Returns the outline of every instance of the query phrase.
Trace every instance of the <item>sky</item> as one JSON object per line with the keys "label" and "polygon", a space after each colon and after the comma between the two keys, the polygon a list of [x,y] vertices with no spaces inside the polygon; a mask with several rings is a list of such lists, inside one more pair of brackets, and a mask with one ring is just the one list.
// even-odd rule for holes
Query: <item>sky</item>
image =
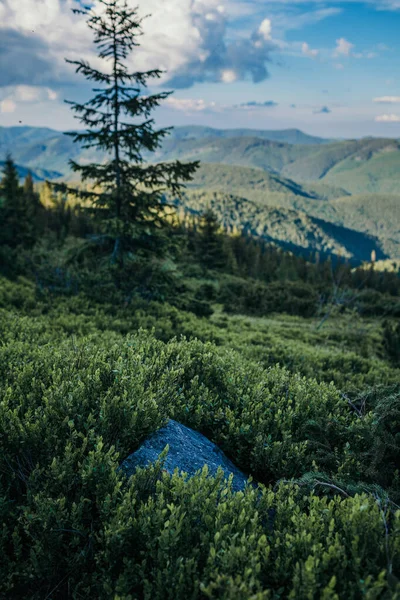
{"label": "sky", "polygon": [[[400,0],[337,1],[303,0],[127,0],[129,5],[145,17],[140,45],[126,60],[130,70],[164,69],[160,80],[150,85],[150,93],[169,90],[174,92],[155,113],[156,123],[161,126],[194,124],[222,128],[288,129],[297,128],[314,135],[339,138],[357,138],[365,136],[400,137]],[[97,57],[92,32],[88,27],[84,15],[74,15],[71,9],[79,7],[77,0],[0,0],[0,126],[31,125],[63,130],[83,128],[65,100],[84,102],[91,98],[93,85],[64,60],[87,60],[92,67],[108,71],[107,63]],[[88,0],[94,11],[99,11],[98,0]]]}

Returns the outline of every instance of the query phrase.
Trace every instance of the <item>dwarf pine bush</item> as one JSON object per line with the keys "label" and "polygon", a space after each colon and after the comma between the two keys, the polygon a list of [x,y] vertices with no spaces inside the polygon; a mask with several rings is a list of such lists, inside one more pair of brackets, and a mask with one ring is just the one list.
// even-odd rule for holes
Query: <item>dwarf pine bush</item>
{"label": "dwarf pine bush", "polygon": [[[235,353],[197,340],[173,339],[166,343],[143,331],[126,337],[121,332],[98,328],[91,317],[76,314],[72,326],[46,315],[35,318],[2,311],[0,321],[1,340],[0,351],[0,598],[27,598],[182,599],[191,598],[255,599],[276,598],[400,598],[400,587],[396,578],[400,567],[400,513],[392,502],[399,502],[399,443],[388,416],[397,414],[399,398],[391,387],[392,413],[381,399],[362,404],[361,398],[346,399],[332,384],[318,383],[277,366],[266,368]],[[234,494],[221,475],[210,479],[205,471],[189,480],[177,472],[172,477],[162,471],[162,463],[138,471],[128,482],[117,465],[171,417],[208,435],[246,472],[265,487]]]}

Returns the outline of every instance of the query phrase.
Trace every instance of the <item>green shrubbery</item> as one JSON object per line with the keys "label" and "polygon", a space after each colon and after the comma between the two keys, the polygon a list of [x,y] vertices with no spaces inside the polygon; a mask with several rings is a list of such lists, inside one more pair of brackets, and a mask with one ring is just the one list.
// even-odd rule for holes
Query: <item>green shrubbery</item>
{"label": "green shrubbery", "polygon": [[[116,329],[96,328],[97,316],[75,315],[75,326],[87,337],[74,337],[60,316],[21,317],[3,310],[0,321],[0,517],[3,524],[0,542],[2,556],[0,594],[17,598],[171,598],[344,598],[399,598],[395,575],[400,569],[400,512],[388,501],[399,501],[400,487],[398,468],[400,449],[398,436],[399,390],[396,386],[367,397],[344,397],[334,386],[302,378],[278,367],[267,369],[232,352],[198,341],[172,340],[167,344],[144,332],[125,338]],[[208,435],[247,473],[273,488],[234,494],[218,479],[206,479],[204,473],[187,482],[177,474],[170,478],[158,466],[138,472],[127,484],[117,468],[119,463],[170,416]],[[11,303],[19,294],[10,287],[6,292]],[[294,477],[299,484],[281,482]]]}
{"label": "green shrubbery", "polygon": [[395,323],[386,322],[384,326],[383,337],[384,347],[389,358],[395,366],[400,366],[400,323],[394,324]]}
{"label": "green shrubbery", "polygon": [[315,315],[317,311],[318,294],[316,289],[310,285],[302,282],[274,282],[267,285],[261,282],[237,279],[224,282],[220,294],[220,300],[224,303],[225,311],[241,314],[248,314],[256,316],[262,316],[276,312],[284,312],[288,314],[310,317]]}
{"label": "green shrubbery", "polygon": [[[152,301],[136,296],[126,303],[111,302],[108,298],[100,302],[81,294],[71,296],[58,294],[47,288],[38,288],[29,280],[21,278],[14,282],[1,278],[0,283],[0,308],[17,309],[20,314],[35,317],[35,327],[42,332],[81,336],[104,331],[127,334],[141,329],[152,330],[157,338],[166,341],[175,336],[183,335],[214,343],[221,348],[233,348],[249,359],[260,362],[266,367],[279,363],[293,372],[328,383],[332,381],[344,391],[363,390],[366,386],[396,382],[400,379],[399,370],[384,360],[386,352],[382,339],[381,327],[378,320],[364,320],[355,313],[331,316],[322,328],[317,328],[318,321],[286,316],[270,315],[269,319],[256,319],[239,315],[229,316],[218,311],[211,319],[205,318],[210,312],[210,301],[218,297],[220,287],[207,283],[199,284],[197,292],[175,298],[179,308],[166,303]],[[0,317],[6,332],[9,322],[9,314]],[[197,300],[197,306],[189,302],[190,294]]]}

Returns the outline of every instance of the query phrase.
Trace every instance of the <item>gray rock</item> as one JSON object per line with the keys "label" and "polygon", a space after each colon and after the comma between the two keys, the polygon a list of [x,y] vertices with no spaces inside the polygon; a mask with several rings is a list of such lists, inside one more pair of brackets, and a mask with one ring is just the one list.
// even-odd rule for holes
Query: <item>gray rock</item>
{"label": "gray rock", "polygon": [[190,477],[207,465],[210,476],[215,476],[219,467],[223,469],[226,478],[233,474],[232,490],[236,492],[244,489],[248,479],[225,455],[220,449],[203,435],[171,419],[166,426],[160,429],[146,440],[139,449],[128,457],[120,466],[128,477],[134,473],[137,467],[144,467],[156,461],[168,444],[169,450],[164,465],[164,469],[172,474],[177,467],[180,472],[186,472]]}

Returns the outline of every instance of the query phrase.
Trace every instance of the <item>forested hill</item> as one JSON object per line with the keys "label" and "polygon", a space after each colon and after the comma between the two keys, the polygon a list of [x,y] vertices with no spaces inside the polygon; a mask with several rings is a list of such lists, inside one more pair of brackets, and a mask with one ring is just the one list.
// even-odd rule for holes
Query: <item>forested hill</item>
{"label": "forested hill", "polygon": [[295,180],[303,182],[322,180],[338,187],[343,187],[351,193],[376,192],[395,193],[399,187],[400,179],[400,146],[397,140],[382,138],[367,138],[359,140],[346,140],[323,145],[296,145],[248,136],[241,136],[234,138],[225,138],[211,137],[199,139],[178,140],[171,138],[167,139],[162,148],[156,155],[156,160],[169,160],[176,157],[182,160],[201,160],[205,162],[231,164],[257,168],[276,173]]}
{"label": "forested hill", "polygon": [[357,264],[369,261],[373,251],[378,260],[387,256],[382,248],[381,240],[374,236],[312,217],[301,211],[281,207],[263,206],[255,202],[230,194],[200,190],[193,190],[186,193],[181,200],[174,199],[173,203],[186,213],[200,217],[206,210],[210,208],[227,231],[234,232],[242,231],[251,236],[276,245],[299,256],[308,257],[317,252],[323,257],[331,255],[344,257],[352,263]]}
{"label": "forested hill", "polygon": [[[353,231],[369,240],[376,240],[381,258],[398,258],[400,253],[400,146],[397,140],[381,138],[366,138],[358,140],[331,141],[313,137],[296,130],[272,131],[238,129],[234,130],[221,130],[204,127],[188,126],[175,128],[159,150],[150,158],[154,161],[166,161],[177,159],[182,161],[201,160],[201,165],[190,188],[205,192],[215,192],[237,196],[257,204],[257,214],[263,213],[260,220],[265,224],[271,213],[271,208],[296,210],[332,225]],[[61,132],[46,128],[24,127],[2,127],[0,131],[0,150],[12,152],[20,177],[24,177],[29,167],[32,171],[34,181],[38,182],[47,179],[70,181],[77,178],[67,163],[70,158],[82,164],[106,161],[106,155],[94,149],[86,149]],[[302,225],[296,235],[304,236],[304,219]],[[230,221],[240,222],[241,214],[236,214]],[[314,239],[314,234],[310,231],[307,239]],[[352,256],[359,255],[353,247]]]}
{"label": "forested hill", "polygon": [[239,128],[235,129],[217,129],[209,127],[199,126],[181,126],[173,129],[171,133],[170,139],[183,140],[189,140],[209,138],[209,137],[220,138],[255,137],[268,140],[292,144],[313,145],[328,144],[331,140],[309,135],[297,129],[274,130],[250,129]]}

